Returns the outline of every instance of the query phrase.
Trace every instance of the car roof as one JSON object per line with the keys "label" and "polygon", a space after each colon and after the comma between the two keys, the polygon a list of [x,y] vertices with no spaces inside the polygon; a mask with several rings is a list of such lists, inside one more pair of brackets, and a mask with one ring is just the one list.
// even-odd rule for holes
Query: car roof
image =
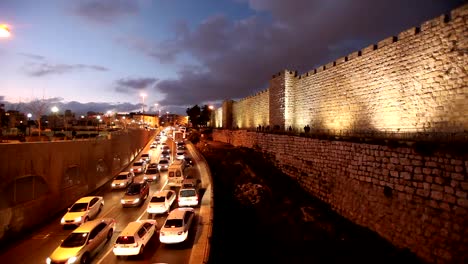
{"label": "car roof", "polygon": [[160,190],[162,191],[155,192],[153,195],[153,197],[164,197],[168,194],[166,193],[172,192],[176,193],[172,190]]}
{"label": "car roof", "polygon": [[107,222],[113,220],[112,218],[101,218],[99,219],[91,220],[84,223],[74,230],[72,233],[82,233],[89,232],[96,226],[100,223],[103,222]]}
{"label": "car roof", "polygon": [[125,172],[120,172],[119,175],[126,175],[132,173],[128,171]]}
{"label": "car roof", "polygon": [[99,196],[85,196],[87,197],[83,197],[76,201],[76,203],[89,203],[92,199],[97,198],[99,198]]}
{"label": "car roof", "polygon": [[179,219],[183,218],[186,211],[194,211],[194,209],[189,207],[184,207],[186,208],[177,208],[171,211],[168,216],[167,219]]}
{"label": "car roof", "polygon": [[120,234],[120,236],[133,236],[144,223],[145,222],[133,221],[135,222],[130,222],[124,229]]}

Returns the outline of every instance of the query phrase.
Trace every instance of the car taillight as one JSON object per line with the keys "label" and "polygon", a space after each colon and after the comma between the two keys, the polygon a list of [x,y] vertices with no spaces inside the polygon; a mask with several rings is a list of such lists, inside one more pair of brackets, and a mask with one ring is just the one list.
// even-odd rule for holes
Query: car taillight
{"label": "car taillight", "polygon": [[136,244],[133,244],[133,247],[138,247],[138,243],[134,243]]}

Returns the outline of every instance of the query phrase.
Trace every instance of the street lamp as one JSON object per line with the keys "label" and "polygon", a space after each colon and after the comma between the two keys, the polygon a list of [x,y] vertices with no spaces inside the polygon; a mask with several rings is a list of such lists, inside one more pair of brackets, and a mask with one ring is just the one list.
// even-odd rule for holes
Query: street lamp
{"label": "street lamp", "polygon": [[31,136],[30,121],[30,120],[32,116],[32,114],[30,113],[27,114],[28,120],[28,124],[29,136]]}
{"label": "street lamp", "polygon": [[55,115],[54,122],[54,136],[55,134],[56,127],[57,113],[59,110],[57,106],[53,106],[51,109],[51,110],[54,114]]}
{"label": "street lamp", "polygon": [[96,117],[98,121],[97,124],[97,129],[99,135],[99,126],[101,121],[101,117],[102,116],[98,115]]}

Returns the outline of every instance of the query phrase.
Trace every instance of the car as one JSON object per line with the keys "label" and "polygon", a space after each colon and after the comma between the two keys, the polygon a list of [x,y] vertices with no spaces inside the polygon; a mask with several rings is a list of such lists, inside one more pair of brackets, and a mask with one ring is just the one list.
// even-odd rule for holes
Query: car
{"label": "car", "polygon": [[127,189],[121,200],[121,203],[123,207],[135,206],[139,206],[145,201],[149,194],[149,185],[146,181],[142,180],[143,181],[136,181],[131,184]]}
{"label": "car", "polygon": [[150,153],[143,153],[140,158],[142,158],[140,159],[146,162],[146,163],[150,163],[151,161],[151,157]]}
{"label": "car", "polygon": [[184,150],[177,150],[176,154],[176,158],[179,159],[183,159],[185,158],[185,154],[186,154]]}
{"label": "car", "polygon": [[164,150],[163,150],[160,155],[161,158],[170,159],[171,155],[170,156],[170,151]]}
{"label": "car", "polygon": [[171,162],[167,159],[160,159],[159,164],[158,162],[158,167],[159,171],[166,170],[168,170],[170,163]]}
{"label": "car", "polygon": [[193,208],[177,208],[171,211],[165,221],[165,222],[161,228],[159,238],[160,242],[166,244],[172,244],[184,242],[187,238],[194,218],[195,212]]}
{"label": "car", "polygon": [[147,208],[147,213],[150,214],[163,214],[169,212],[175,200],[176,196],[176,195],[175,191],[171,190],[161,190],[163,191],[156,192],[151,198]]}
{"label": "car", "polygon": [[133,163],[131,170],[134,174],[137,174],[144,173],[146,169],[146,162],[144,161],[138,161]]}
{"label": "car", "polygon": [[182,187],[179,189],[178,198],[178,205],[179,207],[190,206],[197,206],[199,203],[198,188],[190,186],[192,187]]}
{"label": "car", "polygon": [[62,217],[60,222],[63,226],[78,225],[78,226],[86,222],[91,219],[94,219],[101,211],[104,205],[104,201],[102,196],[87,196],[81,198],[74,203],[68,210],[66,214]]}
{"label": "car", "polygon": [[192,158],[186,156],[184,159],[185,161],[186,167],[188,167],[193,166],[193,162]]}
{"label": "car", "polygon": [[77,228],[68,235],[46,260],[46,264],[64,263],[62,264],[79,263],[90,263],[92,257],[101,249],[103,244],[111,239],[116,225],[115,219],[111,218],[101,218],[93,220],[87,222]]}
{"label": "car", "polygon": [[159,171],[156,163],[151,163],[148,167],[144,175],[144,179],[147,181],[155,181],[159,179]]}
{"label": "car", "polygon": [[167,146],[163,146],[162,151],[169,151],[167,152],[171,153],[171,151],[170,147],[166,145]]}
{"label": "car", "polygon": [[186,150],[187,149],[185,145],[186,144],[178,144],[176,148],[178,149],[176,150]]}
{"label": "car", "polygon": [[149,219],[147,220],[142,220],[131,222],[124,228],[117,239],[114,244],[113,251],[114,255],[121,256],[142,255],[145,247],[148,243],[156,231],[157,224],[156,220]]}
{"label": "car", "polygon": [[157,148],[157,144],[159,143],[153,143],[150,145],[150,149],[154,149]]}
{"label": "car", "polygon": [[167,147],[167,143],[165,141],[161,141],[160,145],[160,149],[163,150],[166,145]]}
{"label": "car", "polygon": [[132,171],[128,171],[126,172],[122,172],[117,175],[114,179],[111,184],[111,188],[114,189],[123,189],[128,187],[128,185],[132,183],[134,178],[134,174]]}

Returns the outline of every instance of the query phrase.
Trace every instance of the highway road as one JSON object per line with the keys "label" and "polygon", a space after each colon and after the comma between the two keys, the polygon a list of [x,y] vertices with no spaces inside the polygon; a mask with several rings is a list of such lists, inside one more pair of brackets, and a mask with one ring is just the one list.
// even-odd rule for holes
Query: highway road
{"label": "highway road", "polygon": [[[164,222],[166,215],[157,216],[152,219],[157,219],[158,227],[158,231],[152,238],[150,243],[145,248],[143,256],[127,257],[118,259],[112,252],[113,245],[120,233],[126,226],[130,222],[139,219],[148,219],[149,215],[146,212],[146,207],[150,199],[147,199],[141,207],[127,208],[123,208],[119,202],[124,193],[124,190],[111,190],[110,182],[92,194],[104,197],[104,206],[97,218],[106,217],[110,217],[116,219],[117,223],[116,229],[111,240],[105,244],[102,248],[93,258],[92,263],[100,264],[113,263],[167,263],[176,264],[189,263],[190,255],[198,224],[198,217],[199,207],[195,208],[196,214],[188,240],[181,244],[173,245],[164,245],[159,242],[159,229]],[[48,223],[32,233],[24,239],[16,242],[6,249],[2,249],[0,253],[0,263],[31,264],[46,263],[46,259],[72,230],[71,228],[65,229],[60,225],[60,220],[63,215],[57,215]],[[167,172],[161,172],[160,180],[151,183],[150,196],[155,192],[169,187],[165,186],[167,181]],[[157,162],[159,158],[160,149],[149,149],[149,143],[140,154],[148,152],[152,153],[152,162]],[[196,165],[188,169],[195,177],[200,178],[196,159],[193,159]],[[177,208],[177,200],[173,203],[173,208]],[[187,152],[191,153],[193,149],[189,147]],[[171,145],[168,139],[168,145]]]}

